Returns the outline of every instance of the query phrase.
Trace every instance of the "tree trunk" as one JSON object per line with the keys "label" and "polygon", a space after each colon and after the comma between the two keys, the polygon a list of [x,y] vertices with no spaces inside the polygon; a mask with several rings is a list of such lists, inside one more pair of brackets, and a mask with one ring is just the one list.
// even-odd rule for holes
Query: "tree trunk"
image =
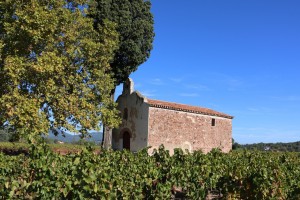
{"label": "tree trunk", "polygon": [[106,149],[111,149],[112,147],[112,129],[104,125],[103,132],[103,148]]}
{"label": "tree trunk", "polygon": [[[112,128],[103,124],[103,133],[102,144],[104,149],[111,149],[112,147]],[[111,94],[111,98],[114,102],[115,90],[116,89],[114,89]]]}

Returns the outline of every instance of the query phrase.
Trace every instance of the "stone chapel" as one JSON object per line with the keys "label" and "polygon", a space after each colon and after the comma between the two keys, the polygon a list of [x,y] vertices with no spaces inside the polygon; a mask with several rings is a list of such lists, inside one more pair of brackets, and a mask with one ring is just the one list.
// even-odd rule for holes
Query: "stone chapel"
{"label": "stone chapel", "polygon": [[224,152],[229,152],[232,147],[232,116],[206,108],[151,99],[147,98],[134,89],[134,82],[129,78],[124,84],[122,94],[118,97],[117,101],[122,120],[119,128],[113,130],[112,137],[112,148],[118,150],[127,149],[134,152],[150,146],[149,153],[152,153],[153,148],[158,148],[161,144],[172,153],[175,148],[179,148],[186,149],[191,152],[198,150],[202,150],[205,154],[214,148],[219,148]]}

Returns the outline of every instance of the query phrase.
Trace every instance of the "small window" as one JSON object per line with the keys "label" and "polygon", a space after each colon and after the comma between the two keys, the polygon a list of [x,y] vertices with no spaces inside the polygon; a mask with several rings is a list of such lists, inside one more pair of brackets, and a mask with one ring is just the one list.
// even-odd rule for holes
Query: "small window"
{"label": "small window", "polygon": [[126,108],[125,107],[123,115],[123,119],[127,120],[128,118],[128,109]]}
{"label": "small window", "polygon": [[215,118],[212,118],[211,125],[211,126],[215,126],[216,122]]}

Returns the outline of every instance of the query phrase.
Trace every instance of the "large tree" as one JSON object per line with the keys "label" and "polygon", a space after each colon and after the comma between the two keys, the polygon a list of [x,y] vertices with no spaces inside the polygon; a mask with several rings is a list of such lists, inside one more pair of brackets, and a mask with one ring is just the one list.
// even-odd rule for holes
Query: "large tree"
{"label": "large tree", "polygon": [[118,122],[118,118],[114,103],[110,97],[111,91],[114,87],[114,83],[110,73],[110,62],[114,55],[114,51],[118,46],[118,35],[115,29],[115,24],[104,19],[102,25],[96,31],[93,27],[93,19],[87,18],[84,8],[86,1],[82,0],[6,0],[0,2],[0,126],[8,124],[18,130],[20,135],[27,136],[30,141],[35,142],[37,135],[46,134],[50,128],[65,128],[71,131],[78,131],[78,126],[81,133],[86,133],[90,129],[100,129],[99,121],[114,127]]}
{"label": "large tree", "polygon": [[[115,80],[114,84],[116,86],[125,81],[129,76],[133,72],[143,63],[149,58],[154,38],[154,30],[153,25],[154,23],[153,16],[150,10],[151,8],[151,4],[149,0],[95,0],[90,6],[91,11],[89,16],[94,19],[94,27],[97,29],[105,24],[105,19],[117,23],[116,29],[119,34],[119,48],[115,51],[115,55],[113,59],[110,63],[112,76]],[[111,130],[109,126],[106,126],[104,137],[104,146],[109,147],[111,143]],[[112,98],[114,98],[114,88],[112,91]]]}

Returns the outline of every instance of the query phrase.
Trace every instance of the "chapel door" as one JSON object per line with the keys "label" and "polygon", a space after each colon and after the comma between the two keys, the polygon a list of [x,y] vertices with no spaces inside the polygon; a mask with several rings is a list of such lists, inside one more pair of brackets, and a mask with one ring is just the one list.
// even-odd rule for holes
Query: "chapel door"
{"label": "chapel door", "polygon": [[129,132],[125,131],[123,134],[123,149],[131,150],[130,149],[130,136]]}

